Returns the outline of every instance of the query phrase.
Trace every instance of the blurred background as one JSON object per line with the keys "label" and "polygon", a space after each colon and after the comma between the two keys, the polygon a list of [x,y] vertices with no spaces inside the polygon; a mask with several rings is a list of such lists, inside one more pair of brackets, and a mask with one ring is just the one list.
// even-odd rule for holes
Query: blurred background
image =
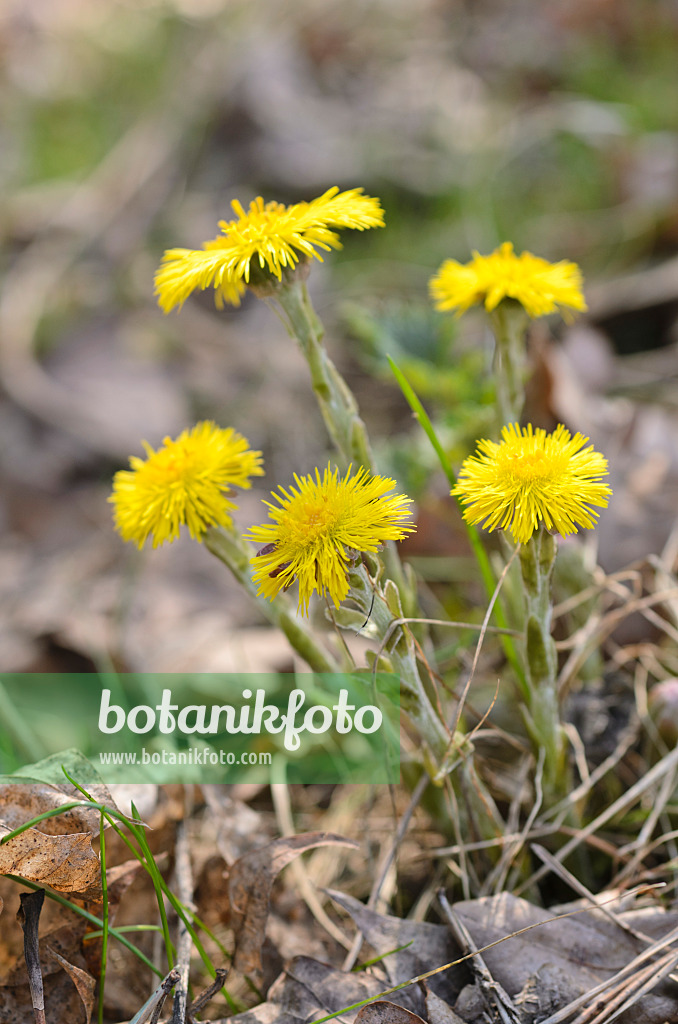
{"label": "blurred background", "polygon": [[446,256],[464,261],[507,240],[548,259],[573,259],[583,268],[590,313],[572,325],[540,320],[530,334],[533,371],[528,410],[531,421],[551,428],[559,421],[588,435],[610,459],[615,497],[591,542],[607,570],[664,551],[666,565],[675,562],[678,497],[678,8],[672,0],[579,0],[548,4],[528,0],[5,0],[0,5],[0,225],[3,280],[0,311],[0,665],[4,671],[139,670],[242,671],[290,665],[286,644],[262,624],[209,553],[188,540],[141,554],[114,535],[107,498],[113,473],[148,440],[153,446],[204,417],[236,428],[264,453],[268,477],[239,499],[242,528],[264,520],[262,495],[328,458],[327,440],[301,357],[270,310],[248,294],[241,308],[216,312],[210,292],[193,297],[180,313],[163,316],[153,301],[153,274],[167,246],[199,247],[230,214],[231,199],[309,200],[331,186],[362,187],[385,205],[386,230],[343,233],[344,249],[313,265],[310,286],[333,356],[357,394],[384,469],[418,500],[419,529],[409,556],[433,581],[468,578],[468,553],[443,479],[387,368],[387,351],[400,363],[428,408],[456,465],[494,424],[490,342],[482,314],[456,319],[432,312],[427,282]]}

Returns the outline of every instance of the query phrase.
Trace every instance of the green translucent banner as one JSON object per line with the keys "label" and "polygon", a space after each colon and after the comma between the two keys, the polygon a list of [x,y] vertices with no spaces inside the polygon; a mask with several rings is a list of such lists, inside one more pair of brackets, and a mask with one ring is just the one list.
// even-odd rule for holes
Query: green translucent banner
{"label": "green translucent banner", "polygon": [[[58,753],[76,749],[86,756],[103,782],[217,783],[286,781],[290,783],[391,783],[399,780],[400,766],[398,677],[386,673],[356,672],[348,674],[107,674],[7,674],[0,676],[0,777],[0,781],[15,782],[55,772],[62,783]],[[38,770],[35,762],[49,760]]]}

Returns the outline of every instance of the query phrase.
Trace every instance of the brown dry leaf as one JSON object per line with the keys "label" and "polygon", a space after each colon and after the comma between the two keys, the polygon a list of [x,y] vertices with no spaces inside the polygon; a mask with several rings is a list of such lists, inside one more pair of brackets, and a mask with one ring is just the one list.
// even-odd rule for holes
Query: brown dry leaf
{"label": "brown dry leaf", "polygon": [[240,858],[233,866],[229,875],[229,896],[231,923],[235,933],[235,947],[234,967],[242,973],[254,977],[262,977],[261,948],[264,939],[271,890],[276,876],[288,863],[301,853],[320,846],[335,845],[357,847],[357,843],[332,833],[315,832],[279,839]]}
{"label": "brown dry leaf", "polygon": [[[81,1000],[69,977],[64,971],[60,970],[58,974],[52,975],[44,980],[44,991],[46,1019],[51,1022],[68,1022],[68,1024],[88,1024],[85,1019],[85,1011]],[[34,1019],[29,985],[25,984],[14,987],[0,987],[0,1021],[4,1024],[26,1024]]]}
{"label": "brown dry leaf", "polygon": [[[512,996],[521,993],[520,1000],[526,1011],[536,1005],[533,998],[535,986],[543,989],[540,1004],[557,1009],[611,977],[641,951],[642,945],[596,912],[584,912],[575,917],[554,919],[554,914],[507,893],[456,903],[453,908],[465,925],[493,977]],[[349,912],[371,946],[381,954],[412,939],[412,947],[385,957],[383,963],[392,984],[401,983],[433,967],[453,961],[459,954],[449,938],[443,926],[403,921],[371,911],[352,897],[332,891],[331,897]],[[678,1020],[678,1001],[670,984],[662,982],[656,990],[640,999],[632,1009],[619,1018],[620,1024],[663,1024],[667,1020]],[[428,985],[449,1003],[455,1004],[454,989],[466,972],[461,965],[428,979]],[[644,917],[652,936],[666,935],[678,922],[677,914],[654,912]],[[455,1008],[465,1019],[469,1015],[463,1011],[473,991],[468,986]],[[512,933],[538,923],[539,928],[511,938]],[[482,948],[501,939],[505,940],[486,950]],[[447,993],[441,991],[441,983],[447,987]],[[622,922],[629,916],[620,914]]]}
{"label": "brown dry leaf", "polygon": [[[387,985],[384,981],[370,974],[351,972],[347,973],[307,957],[301,956],[293,959],[271,987],[268,1001],[241,1014],[214,1022],[214,1024],[292,1024],[309,1021],[369,998],[377,998]],[[425,1011],[423,998],[419,988],[415,987],[392,995],[393,1003],[413,1011],[413,1016],[407,1019],[413,1024],[415,1015],[421,1017]],[[343,1023],[353,1020],[357,1011],[351,1011],[338,1018]]]}
{"label": "brown dry leaf", "polygon": [[[90,1017],[81,997],[70,976],[65,971],[60,961],[65,960],[83,973],[84,962],[80,949],[86,924],[79,918],[75,926],[67,925],[53,930],[40,939],[39,951],[44,990],[46,1017],[47,1021],[62,1024],[89,1024]],[[25,1024],[33,1019],[32,1001],[27,978],[25,961],[22,953],[16,957],[14,964],[5,972],[0,985],[0,1021],[4,1024]],[[50,948],[57,956],[50,957]]]}
{"label": "brown dry leaf", "polygon": [[424,983],[426,992],[426,1016],[430,1024],[466,1024],[445,1001],[441,999],[429,988],[427,983]]}
{"label": "brown dry leaf", "polygon": [[[54,836],[46,835],[33,827],[0,846],[0,874],[15,874],[32,881],[48,885],[57,891],[76,894],[88,899],[101,899],[100,863],[91,846],[91,836],[88,832]],[[0,840],[13,830],[0,821]]]}
{"label": "brown dry leaf", "polygon": [[95,980],[90,973],[71,963],[48,944],[45,949],[55,961],[60,964],[71,979],[82,1001],[85,1010],[86,1024],[90,1024],[91,1016],[94,1005]]}
{"label": "brown dry leaf", "polygon": [[12,829],[41,814],[76,801],[82,801],[82,805],[54,817],[43,820],[39,827],[41,832],[52,835],[77,832],[99,833],[100,815],[99,811],[88,806],[84,795],[66,780],[61,770],[62,764],[72,777],[85,787],[93,799],[117,811],[116,804],[108,788],[100,782],[93,780],[93,768],[89,761],[76,750],[67,750],[23,769],[21,776],[16,775],[16,783],[0,782],[0,818]]}
{"label": "brown dry leaf", "polygon": [[423,1018],[417,1014],[388,1000],[378,1000],[360,1009],[355,1018],[355,1024],[425,1024]]}
{"label": "brown dry leaf", "polygon": [[[381,963],[387,975],[389,984],[396,984],[425,972],[436,966],[451,962],[459,956],[459,951],[446,927],[442,925],[413,922],[380,914],[368,908],[352,896],[333,890],[327,890],[332,899],[347,911],[375,953],[384,958]],[[461,965],[428,979],[428,985],[437,995],[448,1003],[453,1004],[470,977],[466,968]]]}

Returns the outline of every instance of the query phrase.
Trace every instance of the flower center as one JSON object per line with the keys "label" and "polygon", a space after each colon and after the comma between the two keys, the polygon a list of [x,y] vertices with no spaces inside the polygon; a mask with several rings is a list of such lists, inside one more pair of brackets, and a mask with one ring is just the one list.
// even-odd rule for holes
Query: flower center
{"label": "flower center", "polygon": [[325,498],[319,502],[306,503],[299,518],[299,525],[300,531],[308,541],[315,541],[321,537],[329,535],[336,524],[338,518],[337,509],[330,506]]}
{"label": "flower center", "polygon": [[553,469],[552,462],[547,459],[543,451],[538,450],[531,452],[510,454],[508,458],[508,468],[513,476],[523,483],[528,483],[543,479],[551,474]]}

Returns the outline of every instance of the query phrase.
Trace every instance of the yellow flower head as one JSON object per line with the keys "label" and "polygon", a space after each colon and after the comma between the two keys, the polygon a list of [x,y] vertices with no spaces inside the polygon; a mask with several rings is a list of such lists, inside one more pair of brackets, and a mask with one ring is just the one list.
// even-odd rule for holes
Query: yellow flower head
{"label": "yellow flower head", "polygon": [[144,441],[147,460],[132,455],[130,462],[131,470],[118,471],[114,476],[113,493],[108,500],[113,503],[116,528],[125,541],[134,541],[140,549],[151,534],[154,548],[179,536],[181,523],[187,525],[191,536],[199,541],[208,527],[215,524],[227,526],[233,522],[228,511],[236,507],[227,497],[232,485],[249,488],[249,476],[262,475],[260,452],[250,450],[246,439],[231,428],[221,429],[212,422],[201,422],[191,429],[183,431],[175,441],[166,436],[161,447],[156,451]]}
{"label": "yellow flower head", "polygon": [[551,434],[540,428],[535,429],[530,425],[521,429],[516,423],[503,427],[501,444],[486,439],[478,442],[478,454],[465,459],[453,493],[465,507],[463,517],[472,524],[482,523],[489,531],[499,528],[510,529],[516,542],[526,543],[541,523],[564,536],[577,532],[578,527],[594,528],[599,514],[588,506],[606,507],[612,490],[600,479],[607,475],[607,460],[590,445],[584,448],[588,439],[577,432],[573,438],[562,424]]}
{"label": "yellow flower head", "polygon": [[176,248],[166,251],[155,279],[155,292],[164,313],[181,305],[194,290],[214,286],[217,305],[221,307],[223,301],[238,306],[252,272],[280,279],[284,268],[293,268],[299,260],[313,257],[323,260],[318,250],[341,249],[339,237],[334,229],[347,228],[363,230],[384,225],[383,213],[378,199],[363,195],[361,187],[343,192],[335,186],[313,201],[286,206],[277,202],[264,203],[261,196],[254,200],[246,212],[238,200],[231,203],[237,218],[219,223],[222,235],[204,244],[201,250]]}
{"label": "yellow flower head", "polygon": [[328,594],[336,607],[348,595],[348,566],[355,552],[376,551],[385,540],[401,540],[415,527],[404,524],[412,500],[402,495],[385,497],[395,487],[395,481],[378,476],[370,477],[362,466],[353,477],[350,468],[343,479],[328,466],[321,477],[317,468],[314,476],[294,477],[297,486],[273,495],[279,506],[266,502],[273,522],[249,530],[250,539],[265,546],[252,560],[254,568],[253,578],[259,585],[259,593],[270,599],[299,579],[299,606],[307,614],[311,593]]}
{"label": "yellow flower head", "polygon": [[514,253],[512,242],[506,242],[487,257],[474,252],[472,261],[465,265],[450,259],[443,262],[437,274],[430,280],[430,291],[436,307],[440,311],[455,310],[460,314],[473,305],[483,303],[488,311],[493,311],[503,299],[512,299],[520,303],[530,317],[538,317],[553,312],[563,306],[566,318],[569,310],[585,311],[587,307],[582,292],[582,278],[578,265],[569,261],[550,263],[526,251],[519,256]]}

